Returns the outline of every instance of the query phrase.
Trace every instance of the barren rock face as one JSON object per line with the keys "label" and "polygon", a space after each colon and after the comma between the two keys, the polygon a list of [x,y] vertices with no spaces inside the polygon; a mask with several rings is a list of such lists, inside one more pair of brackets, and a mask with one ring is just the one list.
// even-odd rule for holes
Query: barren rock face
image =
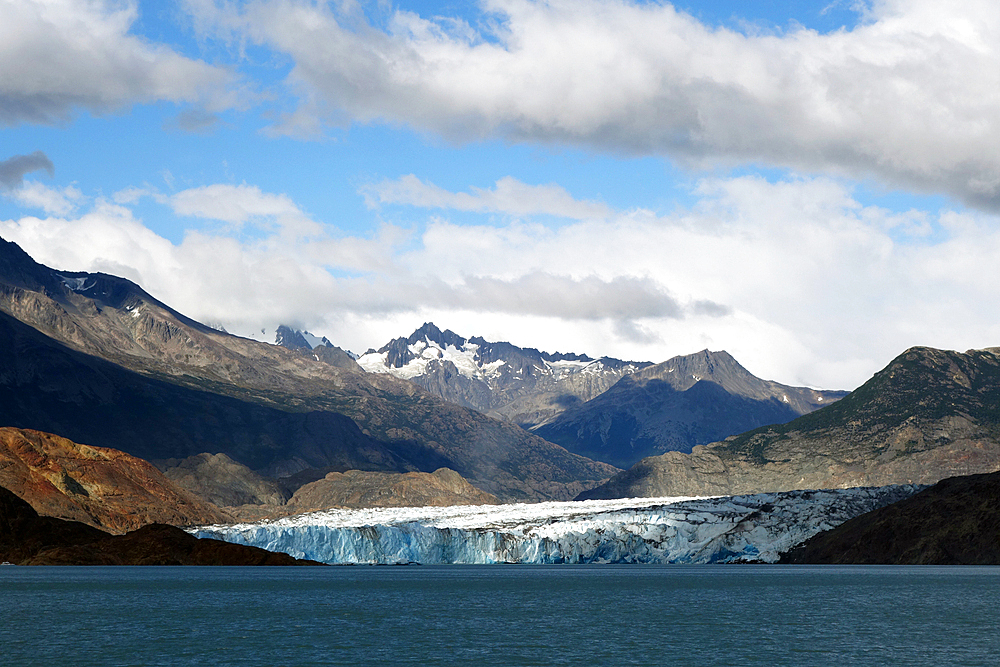
{"label": "barren rock face", "polygon": [[117,450],[78,444],[64,438],[36,431],[0,427],[0,485],[26,501],[41,515],[82,522],[112,532],[124,532],[152,523],[187,525],[228,520],[228,516],[218,508],[173,484],[148,462]]}

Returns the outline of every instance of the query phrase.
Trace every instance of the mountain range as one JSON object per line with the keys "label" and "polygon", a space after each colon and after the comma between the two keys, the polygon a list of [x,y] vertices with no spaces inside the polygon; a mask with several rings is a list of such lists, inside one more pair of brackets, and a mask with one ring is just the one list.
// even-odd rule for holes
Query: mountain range
{"label": "mountain range", "polygon": [[279,328],[276,346],[241,338],[185,317],[128,280],[105,274],[58,271],[37,263],[14,244],[0,241],[0,427],[0,486],[14,489],[42,512],[121,532],[152,520],[179,523],[269,518],[326,507],[449,503],[462,504],[578,498],[711,495],[934,482],[950,476],[992,472],[1000,468],[1000,348],[956,352],[912,347],[851,394],[793,387],[756,378],[725,352],[704,351],[655,364],[540,351],[474,337],[467,339],[427,323],[412,334],[357,357],[321,337],[287,327]]}
{"label": "mountain range", "polygon": [[747,371],[728,352],[704,350],[698,353],[675,357],[663,363],[647,366],[624,377],[605,392],[580,405],[569,408],[549,422],[532,429],[535,433],[576,453],[620,467],[629,467],[643,458],[671,451],[690,452],[692,448],[769,424],[780,424],[833,403],[848,393],[844,391],[827,391],[791,386],[759,379]]}
{"label": "mountain range", "polygon": [[426,323],[407,337],[396,338],[377,350],[370,349],[356,361],[369,373],[386,374],[408,380],[449,401],[528,428],[547,422],[571,406],[587,401],[605,391],[621,378],[652,364],[648,362],[630,362],[607,357],[595,359],[583,354],[542,352],[536,349],[519,347],[507,342],[489,342],[481,337],[464,338],[449,330],[442,330],[432,323]]}
{"label": "mountain range", "polygon": [[645,459],[579,498],[601,498],[672,495],[713,495],[809,488],[841,488],[899,483],[933,483],[948,477],[992,472],[1000,468],[1000,348],[956,352],[916,346],[904,352],[862,386],[826,408],[782,424],[769,425],[693,449],[690,454],[674,452]]}
{"label": "mountain range", "polygon": [[284,477],[315,469],[314,480],[332,471],[355,469],[392,472],[454,470],[480,488],[507,500],[567,499],[616,472],[613,467],[575,455],[512,424],[445,401],[393,376],[364,373],[358,366],[329,364],[315,355],[234,336],[193,321],[160,302],[129,281],[109,275],[57,271],[37,263],[12,242],[0,245],[0,424],[55,433],[81,443],[118,449],[148,460],[183,459],[200,454],[223,454],[267,477]]}
{"label": "mountain range", "polygon": [[[410,381],[447,400],[516,423],[538,435],[586,457],[625,468],[648,456],[674,450],[689,452],[690,448],[767,424],[784,422],[829,404],[847,394],[843,391],[822,391],[762,380],[747,372],[729,353],[704,351],[659,363],[627,361],[606,357],[595,359],[579,353],[548,353],[476,337],[468,339],[427,322],[407,337],[394,339],[378,350],[368,350],[357,363],[369,373],[389,374]],[[294,340],[294,332],[280,336],[280,340]]]}

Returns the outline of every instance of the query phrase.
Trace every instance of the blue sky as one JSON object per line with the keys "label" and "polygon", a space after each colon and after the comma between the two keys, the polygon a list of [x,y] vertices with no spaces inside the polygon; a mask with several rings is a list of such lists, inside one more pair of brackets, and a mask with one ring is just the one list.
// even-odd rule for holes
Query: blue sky
{"label": "blue sky", "polygon": [[0,234],[52,267],[122,274],[193,317],[269,342],[281,322],[304,327],[358,353],[409,332],[428,319],[459,333],[546,349],[656,361],[702,349],[727,349],[759,376],[820,387],[852,389],[912,344],[962,349],[1000,343],[994,271],[1000,250],[1000,6],[978,0],[949,3],[907,0],[778,3],[489,0],[481,3],[293,0],[142,2],[29,0],[0,4]]}

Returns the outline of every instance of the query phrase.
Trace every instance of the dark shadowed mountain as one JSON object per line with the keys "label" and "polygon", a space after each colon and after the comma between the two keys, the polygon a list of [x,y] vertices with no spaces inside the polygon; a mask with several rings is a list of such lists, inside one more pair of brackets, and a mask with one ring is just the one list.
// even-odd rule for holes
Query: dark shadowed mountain
{"label": "dark shadowed mountain", "polygon": [[845,564],[924,564],[947,565],[1000,565],[1000,472],[949,478],[909,498],[855,518],[831,530],[819,534],[782,556],[781,563]]}
{"label": "dark shadowed mountain", "polygon": [[23,565],[321,565],[312,561],[298,560],[284,553],[274,553],[259,548],[213,540],[198,539],[174,526],[159,524],[150,524],[124,535],[113,535],[83,523],[39,515],[29,504],[7,489],[0,487],[0,561]]}
{"label": "dark shadowed mountain", "polygon": [[481,337],[464,338],[449,330],[442,331],[432,323],[425,323],[408,337],[395,339],[378,350],[370,350],[358,359],[358,363],[371,374],[386,374],[408,380],[449,401],[527,427],[546,422],[570,407],[591,399],[610,387],[621,378],[647,366],[650,362],[628,362],[606,357],[596,359],[580,354],[542,352],[532,348],[523,348],[504,342],[489,342]]}
{"label": "dark shadowed mountain", "polygon": [[920,347],[907,350],[861,387],[830,406],[783,424],[763,427],[704,446],[695,447],[690,455],[674,452],[645,459],[580,498],[676,495],[712,495],[817,488],[840,488],[910,483],[933,483],[951,476],[991,472],[1000,469],[1000,348],[959,352]]}
{"label": "dark shadowed mountain", "polygon": [[36,263],[14,244],[0,242],[0,423],[57,433],[80,443],[116,448],[148,460],[181,459],[201,453],[222,453],[266,476],[287,476],[306,469],[345,470],[354,468],[391,472],[455,470],[481,488],[508,499],[568,498],[614,472],[613,468],[573,454],[509,424],[444,401],[409,383],[387,375],[371,375],[317,360],[314,355],[229,335],[180,315],[127,280],[104,274],[60,272]]}
{"label": "dark shadowed mountain", "polygon": [[644,368],[623,378],[605,392],[581,405],[571,407],[548,423],[534,428],[533,432],[576,453],[621,467],[628,467],[643,458],[671,451],[690,452],[692,447],[709,443],[765,425],[783,423],[832,403],[848,393],[841,391],[825,391],[789,386],[759,379],[747,371],[728,353],[705,350]]}

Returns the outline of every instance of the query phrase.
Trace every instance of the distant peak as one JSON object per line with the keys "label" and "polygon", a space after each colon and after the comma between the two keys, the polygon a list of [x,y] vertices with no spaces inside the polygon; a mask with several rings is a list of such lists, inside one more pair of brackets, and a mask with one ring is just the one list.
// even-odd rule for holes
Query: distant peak
{"label": "distant peak", "polygon": [[408,344],[412,344],[426,340],[436,343],[442,347],[453,346],[457,348],[462,348],[466,343],[466,339],[447,329],[443,331],[431,322],[426,322],[406,339]]}
{"label": "distant peak", "polygon": [[311,349],[311,347],[299,331],[285,325],[278,325],[275,336],[275,343],[280,346],[290,349]]}
{"label": "distant peak", "polygon": [[300,330],[294,329],[286,325],[279,325],[276,330],[275,343],[280,346],[290,349],[315,349],[318,347],[333,347],[333,344],[325,337],[318,337],[304,330]]}

